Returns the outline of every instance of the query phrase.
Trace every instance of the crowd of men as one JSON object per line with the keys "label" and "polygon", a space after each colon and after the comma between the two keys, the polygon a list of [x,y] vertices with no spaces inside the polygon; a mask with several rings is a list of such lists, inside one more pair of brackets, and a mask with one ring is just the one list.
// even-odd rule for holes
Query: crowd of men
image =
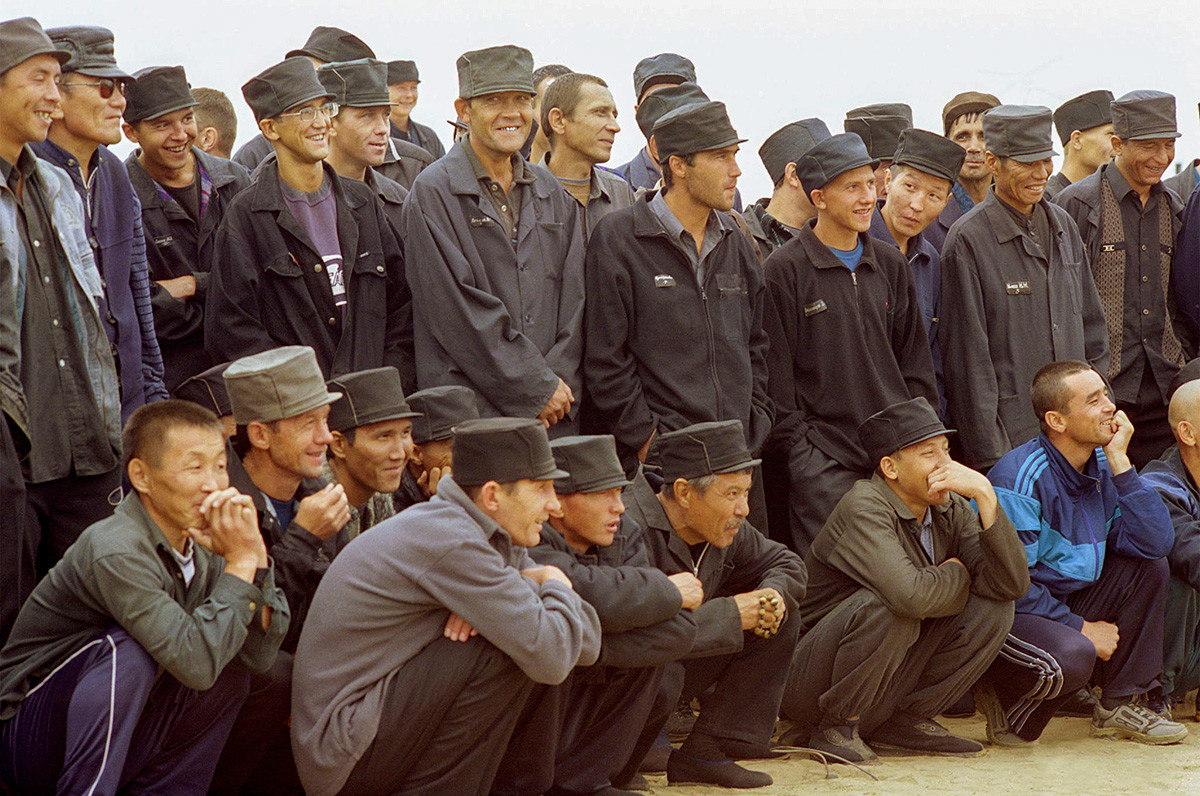
{"label": "crowd of men", "polygon": [[[885,754],[980,756],[984,744],[949,732],[936,718],[983,712],[989,745],[1020,747],[1037,740],[1055,714],[1089,717],[1091,734],[1171,745],[1189,734],[1172,713],[1200,683],[1200,212],[1197,162],[1168,182],[1177,134],[1175,97],[1159,91],[1090,92],[1049,110],[966,90],[945,104],[940,132],[914,128],[910,106],[894,101],[848,110],[841,134],[817,117],[786,123],[758,148],[774,192],[742,209],[738,135],[724,104],[703,92],[691,60],[669,52],[641,59],[632,72],[643,147],[627,165],[609,167],[619,113],[607,83],[506,44],[460,55],[452,148],[412,116],[421,78],[413,61],[384,61],[357,35],[325,26],[241,87],[259,132],[237,150],[234,107],[219,90],[190,88],[184,66],[119,66],[112,31],[88,25],[48,29],[27,17],[0,22],[0,712],[0,782],[14,793],[617,794],[646,789],[645,773],[666,771],[667,781],[752,789],[773,780],[743,764],[799,746],[858,765]],[[124,137],[136,146],[124,163],[109,150]]]}

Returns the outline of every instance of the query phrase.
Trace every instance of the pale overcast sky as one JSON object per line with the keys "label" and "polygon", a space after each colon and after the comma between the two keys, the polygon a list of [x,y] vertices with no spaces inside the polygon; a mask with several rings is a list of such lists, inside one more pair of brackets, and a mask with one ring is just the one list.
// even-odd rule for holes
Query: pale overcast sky
{"label": "pale overcast sky", "polygon": [[314,25],[335,25],[361,36],[382,59],[416,59],[422,76],[421,96],[413,117],[434,127],[447,145],[456,89],[455,59],[464,50],[511,42],[531,49],[536,65],[554,62],[603,76],[614,90],[624,128],[614,149],[613,166],[631,158],[643,142],[633,120],[631,70],[639,58],[664,51],[682,52],[696,63],[699,82],[711,97],[726,102],[738,133],[749,140],[740,156],[742,194],[748,201],[768,193],[771,186],[756,152],[763,139],[786,122],[818,115],[837,133],[847,108],[874,102],[905,101],[914,107],[916,126],[940,132],[940,109],[948,98],[965,89],[991,91],[1007,103],[1056,105],[1084,91],[1107,87],[1119,95],[1132,89],[1157,88],[1178,96],[1179,162],[1200,156],[1200,64],[1195,43],[1200,15],[1194,2],[1167,0],[1154,5],[1106,0],[1055,3],[1038,0],[964,4],[947,0],[872,0],[834,5],[776,0],[718,3],[707,0],[610,0],[604,4],[494,0],[421,1],[207,0],[186,5],[142,0],[53,0],[34,9],[6,2],[10,15],[33,13],[45,27],[68,24],[100,24],[115,31],[118,62],[127,72],[150,65],[184,65],[193,86],[212,86],[229,94],[240,114],[239,145],[255,131],[239,89],[246,80],[304,42]]}

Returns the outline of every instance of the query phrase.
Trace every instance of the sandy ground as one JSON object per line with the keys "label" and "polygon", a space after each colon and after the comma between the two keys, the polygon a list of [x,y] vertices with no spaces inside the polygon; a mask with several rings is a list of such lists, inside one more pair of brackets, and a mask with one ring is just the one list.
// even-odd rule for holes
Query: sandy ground
{"label": "sandy ground", "polygon": [[[1183,710],[1176,711],[1191,732],[1181,744],[1160,747],[1089,737],[1087,719],[1055,718],[1037,743],[1022,749],[990,747],[979,758],[883,758],[868,768],[880,781],[844,764],[830,767],[836,779],[826,779],[823,765],[797,755],[789,759],[747,762],[745,766],[770,773],[776,783],[771,787],[750,791],[756,794],[894,794],[985,793],[991,795],[1024,794],[1163,794],[1200,796],[1200,725],[1193,721],[1191,699]],[[667,786],[665,774],[647,777],[655,794],[688,796],[727,795],[734,791],[705,786]],[[952,732],[986,743],[984,721],[979,714],[973,719],[941,720]]]}

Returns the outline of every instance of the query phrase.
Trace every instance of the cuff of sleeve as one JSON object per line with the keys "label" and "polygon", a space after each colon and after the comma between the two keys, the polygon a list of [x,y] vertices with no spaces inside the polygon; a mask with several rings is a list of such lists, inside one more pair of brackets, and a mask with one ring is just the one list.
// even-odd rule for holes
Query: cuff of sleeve
{"label": "cuff of sleeve", "polygon": [[196,285],[195,294],[193,298],[196,300],[203,300],[206,295],[209,286],[210,274],[205,272],[194,272],[193,275]]}
{"label": "cuff of sleeve", "polygon": [[1132,467],[1119,475],[1113,475],[1113,482],[1120,496],[1124,496],[1140,489],[1142,486],[1140,478],[1135,468]]}
{"label": "cuff of sleeve", "polygon": [[1065,619],[1065,624],[1071,627],[1075,630],[1081,632],[1083,627],[1084,621],[1081,617],[1073,613],[1068,613]]}
{"label": "cuff of sleeve", "polygon": [[300,542],[305,549],[308,549],[315,554],[323,541],[304,528],[293,521],[289,526],[287,532],[287,536]]}
{"label": "cuff of sleeve", "polygon": [[245,624],[250,623],[263,602],[263,592],[257,587],[227,572],[220,576],[210,598],[229,605],[240,613]]}

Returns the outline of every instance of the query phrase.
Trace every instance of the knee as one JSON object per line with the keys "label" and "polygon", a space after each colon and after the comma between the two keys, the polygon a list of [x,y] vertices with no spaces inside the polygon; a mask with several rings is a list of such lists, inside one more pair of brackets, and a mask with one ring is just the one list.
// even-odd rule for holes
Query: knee
{"label": "knee", "polygon": [[847,636],[860,629],[881,633],[880,647],[888,649],[908,648],[916,641],[920,634],[921,620],[911,617],[902,616],[891,611],[875,593],[867,589],[860,589],[848,598],[853,615],[847,627]]}
{"label": "knee", "polygon": [[960,616],[964,618],[964,625],[970,630],[970,634],[984,639],[997,638],[1003,639],[1011,630],[1014,616],[1014,603],[1010,601],[998,601],[971,594]]}
{"label": "knee", "polygon": [[1095,647],[1091,641],[1081,633],[1069,630],[1064,634],[1054,654],[1062,672],[1064,693],[1068,693],[1083,687],[1090,677],[1097,658]]}

